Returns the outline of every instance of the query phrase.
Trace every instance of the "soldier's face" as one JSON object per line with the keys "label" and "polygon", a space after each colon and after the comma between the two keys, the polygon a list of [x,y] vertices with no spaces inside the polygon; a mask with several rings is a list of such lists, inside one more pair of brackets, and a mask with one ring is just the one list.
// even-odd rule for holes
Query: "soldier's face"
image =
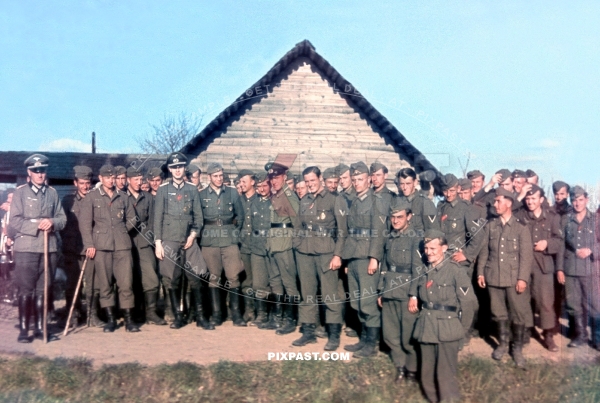
{"label": "soldier's face", "polygon": [[446,245],[441,245],[440,240],[436,238],[428,242],[424,246],[424,251],[429,263],[436,265],[441,262],[444,258],[444,254],[449,247]]}
{"label": "soldier's face", "polygon": [[89,191],[91,187],[91,182],[90,180],[82,179],[77,179],[73,181],[78,193],[82,196],[86,196]]}
{"label": "soldier's face", "polygon": [[394,230],[401,231],[407,228],[410,220],[412,218],[412,214],[407,214],[405,210],[391,214],[391,223]]}
{"label": "soldier's face", "polygon": [[362,174],[353,175],[352,178],[352,183],[356,192],[360,194],[367,190],[370,186],[370,178],[368,174],[366,173],[360,173]]}
{"label": "soldier's face", "polygon": [[471,198],[471,189],[467,189],[463,190],[462,189],[459,191],[459,195],[461,199],[469,201]]}
{"label": "soldier's face", "polygon": [[539,177],[536,174],[535,176],[529,177],[526,179],[527,183],[534,184],[538,184]]}
{"label": "soldier's face", "polygon": [[169,167],[169,170],[173,178],[178,181],[183,179],[185,174],[185,165],[176,165],[178,166]]}
{"label": "soldier's face", "polygon": [[588,198],[583,195],[581,195],[571,200],[572,205],[575,212],[580,213],[586,210],[588,201]]}
{"label": "soldier's face", "polygon": [[338,188],[338,178],[329,178],[325,180],[325,185],[330,192],[336,192]]}
{"label": "soldier's face", "polygon": [[191,175],[189,177],[190,182],[194,184],[196,186],[198,186],[200,182],[200,171],[196,171]]}
{"label": "soldier's face", "polygon": [[526,182],[526,178],[522,178],[521,177],[513,179],[513,187],[515,192],[520,193],[522,189]]}
{"label": "soldier's face", "polygon": [[296,188],[295,190],[297,194],[297,195],[300,199],[306,195],[308,191],[307,186],[305,181],[301,181],[296,184]]}
{"label": "soldier's face", "polygon": [[458,190],[458,186],[456,185],[442,191],[447,202],[452,202],[457,199]]}
{"label": "soldier's face", "polygon": [[472,189],[471,190],[473,194],[475,194],[483,187],[484,183],[484,178],[483,176],[479,176],[472,179],[471,180]]}
{"label": "soldier's face", "polygon": [[148,183],[151,189],[156,192],[158,189],[162,181],[161,177],[160,176],[156,176],[148,181]]}
{"label": "soldier's face", "polygon": [[387,173],[383,173],[383,169],[379,169],[371,175],[371,180],[375,189],[380,189],[385,183],[386,178],[387,180]]}
{"label": "soldier's face", "polygon": [[129,186],[133,191],[138,192],[141,190],[142,180],[142,176],[138,176],[136,177],[132,177],[128,179],[128,182]]}
{"label": "soldier's face", "polygon": [[142,190],[147,192],[150,191],[150,187],[148,182],[142,182],[141,189]]}
{"label": "soldier's face", "polygon": [[494,200],[494,207],[496,208],[498,215],[502,215],[508,213],[512,208],[512,200],[508,199],[503,196],[496,196]]}
{"label": "soldier's face", "polygon": [[286,183],[291,190],[294,191],[295,189],[294,179],[293,178],[291,179],[286,180]]}
{"label": "soldier's face", "polygon": [[240,177],[239,185],[242,193],[246,193],[250,190],[254,188],[255,184],[255,180],[249,175],[246,175],[241,178]]}
{"label": "soldier's face", "polygon": [[119,190],[123,190],[125,188],[126,184],[126,174],[121,174],[116,176],[115,184]]}
{"label": "soldier's face", "polygon": [[113,175],[105,176],[99,175],[99,179],[102,185],[105,189],[113,189],[115,185],[115,181],[116,177]]}
{"label": "soldier's face", "polygon": [[562,187],[558,192],[554,193],[554,197],[556,202],[558,203],[562,202],[567,199],[568,195],[568,193],[566,187]]}
{"label": "soldier's face", "polygon": [[525,198],[525,203],[529,211],[535,211],[540,207],[544,200],[544,197],[541,197],[540,192],[536,190],[535,194],[531,195],[527,195]]}
{"label": "soldier's face", "polygon": [[276,176],[274,175],[269,177],[271,184],[271,186],[274,192],[277,192],[282,189],[283,186],[288,176],[284,175],[278,175]]}
{"label": "soldier's face", "polygon": [[221,187],[223,184],[223,173],[224,172],[220,171],[209,175],[209,179],[211,184],[215,187]]}
{"label": "soldier's face", "polygon": [[46,170],[44,169],[39,168],[32,170],[28,169],[28,175],[32,183],[37,186],[40,187],[45,184],[46,178]]}
{"label": "soldier's face", "polygon": [[404,178],[400,177],[399,180],[399,191],[405,196],[409,196],[414,192],[416,184],[416,181],[411,177]]}
{"label": "soldier's face", "polygon": [[256,190],[259,195],[263,197],[266,197],[270,195],[271,191],[271,187],[268,180],[266,180],[256,185]]}
{"label": "soldier's face", "polygon": [[509,177],[504,181],[500,183],[500,186],[504,188],[506,190],[510,192],[513,192],[513,182],[512,178]]}
{"label": "soldier's face", "polygon": [[304,175],[304,180],[306,184],[309,193],[314,194],[320,193],[323,189],[321,179],[320,181],[320,176],[318,176],[313,172],[311,172],[306,175]]}
{"label": "soldier's face", "polygon": [[341,186],[343,190],[345,190],[351,187],[352,183],[350,173],[350,171],[348,170],[339,176],[339,183]]}

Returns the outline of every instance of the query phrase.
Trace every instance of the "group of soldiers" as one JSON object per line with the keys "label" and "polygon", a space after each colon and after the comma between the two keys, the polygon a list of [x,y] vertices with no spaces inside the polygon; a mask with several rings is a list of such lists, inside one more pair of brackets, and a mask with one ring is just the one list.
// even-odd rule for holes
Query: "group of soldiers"
{"label": "group of soldiers", "polygon": [[[43,304],[44,232],[48,237],[47,250],[52,279],[56,264],[59,233],[67,279],[66,304],[73,302],[79,274],[85,264],[85,290],[88,321],[110,333],[116,331],[119,305],[126,331],[139,332],[139,320],[178,329],[193,317],[197,326],[210,331],[221,325],[226,315],[236,326],[256,326],[285,336],[300,327],[301,336],[292,343],[294,347],[315,343],[318,336],[327,336],[326,351],[338,350],[343,326],[348,336],[360,337],[357,343],[343,346],[357,358],[377,355],[381,338],[390,349],[398,381],[419,379],[429,401],[458,399],[457,366],[458,352],[474,334],[495,334],[498,343],[491,356],[498,361],[510,351],[517,367],[526,367],[522,351],[534,327],[534,314],[538,314],[544,347],[551,351],[559,351],[553,337],[559,330],[564,294],[572,337],[569,348],[588,344],[587,323],[591,317],[592,346],[600,350],[600,218],[600,211],[592,212],[585,189],[558,181],[553,184],[554,203],[551,207],[534,171],[499,169],[488,182],[478,169],[461,179],[449,173],[438,178],[444,198],[435,207],[429,189],[436,176],[431,170],[417,174],[411,167],[399,170],[394,179],[399,194],[387,188],[388,168],[377,161],[369,166],[362,162],[328,168],[306,167],[299,177],[288,176],[289,167],[277,160],[258,171],[240,170],[233,187],[225,186],[223,166],[209,162],[206,172],[210,183],[204,188],[200,183],[201,169],[180,153],[171,153],[166,162],[169,180],[158,167],[145,173],[134,167],[103,166],[98,173],[98,185],[92,188],[93,170],[82,165],[74,168],[74,192],[61,200],[54,189],[46,185],[47,158],[37,153],[25,160],[29,181],[15,190],[9,212],[8,237],[14,241],[16,279],[19,289],[19,342],[29,342],[29,319],[35,318],[34,338],[42,338],[40,319]],[[166,307],[164,318],[156,312],[161,287]],[[222,300],[228,301],[227,315]]]}

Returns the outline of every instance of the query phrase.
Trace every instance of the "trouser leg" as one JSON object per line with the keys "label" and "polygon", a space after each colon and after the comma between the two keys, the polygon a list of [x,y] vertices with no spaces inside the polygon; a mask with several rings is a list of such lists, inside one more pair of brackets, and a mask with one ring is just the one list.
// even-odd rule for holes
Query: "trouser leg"
{"label": "trouser leg", "polygon": [[318,269],[315,255],[311,255],[303,254],[298,252],[296,255],[298,270],[300,281],[300,291],[302,296],[302,300],[299,306],[299,322],[302,324],[316,324],[316,318],[318,306],[316,300],[318,288],[318,276],[317,272]]}
{"label": "trouser leg", "polygon": [[382,309],[382,325],[383,339],[390,349],[392,361],[396,368],[400,368],[405,367],[406,361],[406,355],[402,346],[402,342],[401,338],[402,334],[402,327],[401,320],[402,322],[401,302],[394,300],[383,300]]}
{"label": "trouser leg", "polygon": [[340,287],[339,286],[340,280],[337,271],[330,270],[329,267],[333,254],[327,254],[325,255],[320,255],[316,258],[318,267],[316,271],[319,277],[319,281],[321,286],[321,296],[325,310],[325,324],[343,324],[343,313],[344,295],[339,294]]}
{"label": "trouser leg", "polygon": [[102,308],[114,307],[115,303],[113,287],[113,252],[97,250],[94,260],[95,260],[95,264],[100,298],[100,304]]}
{"label": "trouser leg", "polygon": [[536,267],[533,272],[531,288],[532,299],[535,301],[536,309],[539,313],[540,319],[540,327],[544,330],[549,330],[555,328],[557,319],[555,315],[554,304],[555,299],[554,288],[554,273],[543,273],[540,269]]}
{"label": "trouser leg", "polygon": [[431,344],[421,343],[420,348],[422,361],[421,362],[421,385],[427,399],[431,402],[435,402],[439,401],[436,385],[436,373],[438,349],[438,344]]}
{"label": "trouser leg", "polygon": [[113,274],[115,278],[118,289],[120,309],[130,309],[135,306],[132,285],[133,276],[132,269],[132,258],[130,250],[114,251],[113,254],[113,261],[114,269]]}
{"label": "trouser leg", "polygon": [[272,259],[278,267],[282,282],[287,295],[300,295],[297,283],[298,273],[293,251],[291,249],[287,251],[275,253],[272,255]]}
{"label": "trouser leg", "polygon": [[438,384],[440,401],[460,401],[459,383],[457,378],[458,368],[458,361],[459,341],[455,341],[453,342],[446,342],[438,344],[436,374],[436,379]]}
{"label": "trouser leg", "polygon": [[367,272],[368,263],[369,263],[368,259],[357,259],[358,269],[359,288],[361,295],[359,302],[359,311],[361,315],[365,320],[366,326],[370,328],[377,328],[381,327],[381,316],[377,301],[378,295],[377,290],[379,281],[380,273],[379,271],[371,275]]}

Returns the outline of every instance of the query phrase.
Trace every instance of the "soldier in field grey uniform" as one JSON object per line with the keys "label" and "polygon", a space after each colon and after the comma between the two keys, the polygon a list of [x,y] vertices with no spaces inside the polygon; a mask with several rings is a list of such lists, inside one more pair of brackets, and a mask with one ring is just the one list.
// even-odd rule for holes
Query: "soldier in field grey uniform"
{"label": "soldier in field grey uniform", "polygon": [[164,286],[168,291],[171,308],[175,319],[170,327],[174,329],[180,329],[183,325],[182,313],[179,309],[179,302],[181,298],[182,275],[185,271],[196,305],[196,326],[208,330],[214,330],[214,326],[207,321],[203,314],[200,276],[207,274],[207,266],[196,240],[202,228],[203,216],[200,204],[199,193],[195,185],[185,181],[185,167],[187,163],[187,158],[179,152],[168,155],[167,164],[173,178],[160,186],[155,199],[154,218],[155,253],[159,261],[159,266]]}
{"label": "soldier in field grey uniform", "polygon": [[211,295],[213,310],[210,321],[215,327],[222,324],[220,293],[219,287],[223,270],[227,279],[226,287],[229,291],[231,313],[234,326],[246,326],[240,311],[240,298],[241,294],[239,276],[243,268],[238,245],[239,232],[243,226],[245,212],[239,196],[235,188],[224,186],[223,167],[218,163],[209,163],[207,171],[211,183],[200,192],[200,199],[204,221],[204,228],[201,239],[202,252],[207,264],[210,275],[209,287]]}
{"label": "soldier in field grey uniform", "polygon": [[10,208],[10,228],[15,232],[14,241],[15,278],[18,286],[19,326],[20,330],[17,342],[26,343],[32,342],[28,334],[30,317],[34,313],[35,323],[34,338],[43,340],[44,274],[44,232],[48,231],[49,290],[51,289],[56,267],[56,254],[57,250],[56,231],[62,230],[66,223],[66,218],[61,202],[55,189],[46,185],[46,172],[49,162],[46,156],[39,154],[34,154],[25,160],[29,180],[27,184],[20,186],[15,190]]}
{"label": "soldier in field grey uniform", "polygon": [[243,318],[246,322],[255,320],[255,313],[254,298],[252,294],[253,275],[251,259],[251,249],[250,245],[252,237],[251,218],[251,207],[252,203],[257,197],[255,186],[256,180],[254,172],[246,169],[238,172],[238,179],[241,192],[240,199],[244,209],[245,218],[243,227],[240,234],[240,253],[244,268],[243,280],[241,285],[241,289],[244,296],[244,314]]}
{"label": "soldier in field grey uniform", "polygon": [[471,280],[463,269],[445,255],[447,243],[444,233],[438,230],[426,230],[424,240],[424,249],[429,263],[426,270],[418,279],[417,288],[417,296],[411,296],[408,309],[413,313],[419,312],[417,300],[420,300],[422,309],[417,320],[413,337],[420,343],[421,359],[421,385],[429,402],[448,401],[460,401],[459,383],[457,378],[458,370],[458,354],[460,341],[465,335],[465,323],[471,323],[474,311],[477,306],[477,300],[472,289]]}
{"label": "soldier in field grey uniform", "polygon": [[396,182],[400,192],[400,197],[408,201],[411,205],[411,209],[413,216],[412,223],[416,231],[423,231],[429,229],[440,229],[439,220],[437,217],[437,211],[434,204],[426,195],[421,192],[417,191],[416,186],[418,182],[416,172],[411,168],[404,168],[399,170],[396,176]]}

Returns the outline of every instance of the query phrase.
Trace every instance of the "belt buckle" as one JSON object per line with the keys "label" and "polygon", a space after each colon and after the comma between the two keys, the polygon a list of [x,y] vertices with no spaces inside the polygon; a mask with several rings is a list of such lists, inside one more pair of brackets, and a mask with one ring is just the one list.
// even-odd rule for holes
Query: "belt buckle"
{"label": "belt buckle", "polygon": [[311,231],[313,230],[313,226],[312,224],[308,224],[307,227],[308,230]]}
{"label": "belt buckle", "polygon": [[223,224],[223,220],[219,218],[215,221],[217,222],[217,226],[222,226]]}

